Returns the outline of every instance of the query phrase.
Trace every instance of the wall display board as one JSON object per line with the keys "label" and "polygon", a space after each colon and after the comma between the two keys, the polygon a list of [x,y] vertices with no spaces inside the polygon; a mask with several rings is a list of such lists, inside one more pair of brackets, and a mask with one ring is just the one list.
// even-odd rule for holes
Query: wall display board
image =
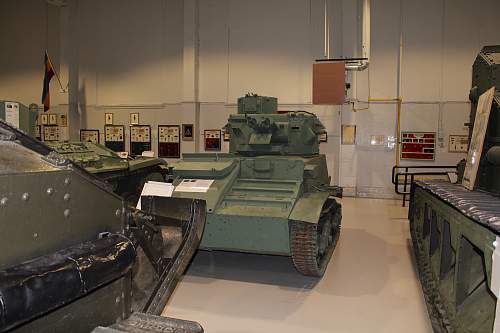
{"label": "wall display board", "polygon": [[158,157],[163,158],[180,158],[180,125],[158,125]]}
{"label": "wall display board", "polygon": [[473,190],[475,185],[478,169],[482,154],[483,147],[489,120],[495,88],[493,87],[480,96],[478,101],[477,108],[472,136],[462,183],[463,186],[470,190]]}
{"label": "wall display board", "polygon": [[220,151],[221,149],[221,130],[204,130],[204,143],[205,151]]}
{"label": "wall display board", "polygon": [[105,134],[104,139],[104,143],[106,147],[116,152],[121,152],[125,151],[125,126],[121,125],[106,125],[104,128]]}
{"label": "wall display board", "polygon": [[370,145],[375,146],[383,146],[385,143],[385,135],[371,135],[370,138]]}
{"label": "wall display board", "polygon": [[43,126],[43,142],[59,141],[60,134],[59,131],[59,126],[55,125],[47,125]]}
{"label": "wall display board", "polygon": [[80,132],[80,141],[84,142],[88,142],[98,144],[99,142],[99,130],[87,129],[81,129]]}
{"label": "wall display board", "polygon": [[468,150],[469,140],[467,135],[449,135],[449,139],[448,150],[451,153],[467,153]]}
{"label": "wall display board", "polygon": [[411,132],[403,131],[401,134],[401,159],[424,160],[433,161],[435,158],[436,134],[435,132]]}
{"label": "wall display board", "polygon": [[182,124],[182,139],[185,141],[192,141],[194,137],[194,125],[192,124]]}
{"label": "wall display board", "polygon": [[148,125],[131,125],[130,128],[130,156],[137,156],[142,155],[142,152],[147,151],[151,151],[151,127]]}

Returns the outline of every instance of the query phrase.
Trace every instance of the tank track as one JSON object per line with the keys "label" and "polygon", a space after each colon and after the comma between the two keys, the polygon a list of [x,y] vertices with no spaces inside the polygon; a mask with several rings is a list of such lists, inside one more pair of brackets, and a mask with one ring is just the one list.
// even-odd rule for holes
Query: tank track
{"label": "tank track", "polygon": [[[341,206],[333,199],[328,199],[324,206],[318,223],[312,223],[294,220],[290,220],[290,246],[292,259],[295,267],[301,274],[308,276],[322,277],[324,273],[338,241],[340,235],[341,217]],[[320,255],[318,240],[324,226],[331,222],[331,235],[326,250]]]}
{"label": "tank track", "polygon": [[437,333],[455,333],[456,331],[451,323],[451,319],[448,314],[441,300],[440,294],[433,275],[430,268],[430,264],[426,259],[424,249],[419,245],[422,240],[420,238],[414,224],[410,222],[410,230],[415,257],[418,269],[418,273],[425,299],[428,312],[434,332]]}

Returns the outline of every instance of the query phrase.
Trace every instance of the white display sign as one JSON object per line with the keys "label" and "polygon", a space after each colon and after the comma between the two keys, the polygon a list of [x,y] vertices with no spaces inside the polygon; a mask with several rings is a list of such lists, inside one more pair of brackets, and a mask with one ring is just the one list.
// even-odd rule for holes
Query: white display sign
{"label": "white display sign", "polygon": [[13,102],[5,102],[5,121],[13,126],[17,128],[19,128],[20,124],[19,123],[19,103]]}
{"label": "white display sign", "polygon": [[[174,189],[174,186],[170,183],[158,182],[152,181],[148,181],[144,186],[141,193],[141,197],[144,196],[152,196],[167,197],[171,197]],[[141,209],[141,198],[139,198],[139,200],[136,206],[137,209]]]}
{"label": "white display sign", "polygon": [[194,192],[203,193],[207,192],[210,187],[214,181],[215,180],[199,179],[184,179],[175,189],[176,192]]}
{"label": "white display sign", "polygon": [[118,156],[123,159],[128,159],[129,155],[130,154],[126,151],[124,152],[117,152]]}
{"label": "white display sign", "polygon": [[458,153],[466,153],[468,152],[468,148],[469,140],[467,135],[450,135],[449,138],[449,152]]}
{"label": "white display sign", "polygon": [[481,158],[485,139],[488,126],[489,118],[492,106],[493,97],[495,92],[495,87],[492,87],[480,96],[478,101],[474,125],[472,136],[462,183],[464,187],[472,191],[474,188]]}

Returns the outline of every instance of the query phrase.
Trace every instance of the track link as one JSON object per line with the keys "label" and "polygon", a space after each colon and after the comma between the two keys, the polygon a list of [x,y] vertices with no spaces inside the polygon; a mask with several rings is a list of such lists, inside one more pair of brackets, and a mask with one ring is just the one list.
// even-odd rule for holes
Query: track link
{"label": "track link", "polygon": [[[294,220],[290,220],[290,245],[293,263],[298,271],[304,275],[309,276],[322,277],[335,248],[340,234],[341,214],[341,206],[333,199],[328,199],[324,206],[318,223],[312,223]],[[321,251],[319,242],[321,238],[326,239],[328,243],[325,250]]]}
{"label": "track link", "polygon": [[434,332],[439,333],[455,333],[456,331],[451,323],[452,321],[441,300],[440,294],[434,277],[430,268],[430,264],[426,258],[423,246],[423,240],[416,229],[415,224],[411,222],[414,217],[410,221],[410,230],[414,252],[418,270],[418,273],[425,299],[428,312]]}

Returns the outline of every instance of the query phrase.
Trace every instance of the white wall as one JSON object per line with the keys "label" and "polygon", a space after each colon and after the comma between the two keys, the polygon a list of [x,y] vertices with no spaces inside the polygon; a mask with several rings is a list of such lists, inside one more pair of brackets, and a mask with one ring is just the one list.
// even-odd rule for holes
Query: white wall
{"label": "white wall", "polygon": [[[368,196],[391,197],[390,169],[396,162],[394,151],[369,145],[370,135],[394,136],[396,131],[396,105],[392,102],[365,102],[370,98],[402,98],[401,130],[437,131],[444,144],[439,148],[435,164],[454,164],[465,155],[447,153],[448,134],[466,134],[464,126],[469,110],[467,99],[473,60],[482,45],[500,43],[495,14],[500,8],[497,0],[468,1],[464,0],[372,0],[371,55],[369,71],[347,74],[352,86],[349,96],[358,100],[354,107],[364,109],[354,113],[351,106],[312,106],[311,101],[311,64],[324,53],[324,0],[107,0],[68,0],[68,6],[61,8],[48,5],[42,0],[1,0],[0,5],[0,44],[9,46],[8,51],[0,53],[0,98],[19,100],[24,103],[39,102],[43,75],[43,49],[48,48],[65,85],[70,80],[70,94],[59,94],[56,80],[51,82],[51,95],[55,111],[69,112],[75,134],[80,127],[103,129],[104,112],[114,112],[116,123],[128,124],[130,112],[140,112],[141,122],[153,126],[153,147],[156,151],[156,129],[159,124],[195,123],[199,135],[205,129],[223,127],[229,113],[235,112],[236,98],[249,91],[279,97],[281,110],[303,109],[317,113],[328,129],[329,141],[320,146],[326,155],[334,182],[345,186],[348,193]],[[327,0],[330,22],[330,57],[359,57],[361,4],[351,0]],[[340,145],[340,124],[357,124],[357,146]],[[203,150],[202,142],[183,142],[183,152]],[[400,37],[402,37],[402,53],[400,58]]]}
{"label": "white wall", "polygon": [[[1,0],[0,5],[0,41],[1,45],[0,60],[0,99],[9,99],[18,100],[28,105],[33,102],[41,103],[41,92],[44,73],[43,55],[45,50],[49,52],[54,63],[59,63],[59,8],[47,4],[42,0]],[[64,97],[59,94],[56,84],[54,86],[52,98],[55,105],[64,101]]]}

